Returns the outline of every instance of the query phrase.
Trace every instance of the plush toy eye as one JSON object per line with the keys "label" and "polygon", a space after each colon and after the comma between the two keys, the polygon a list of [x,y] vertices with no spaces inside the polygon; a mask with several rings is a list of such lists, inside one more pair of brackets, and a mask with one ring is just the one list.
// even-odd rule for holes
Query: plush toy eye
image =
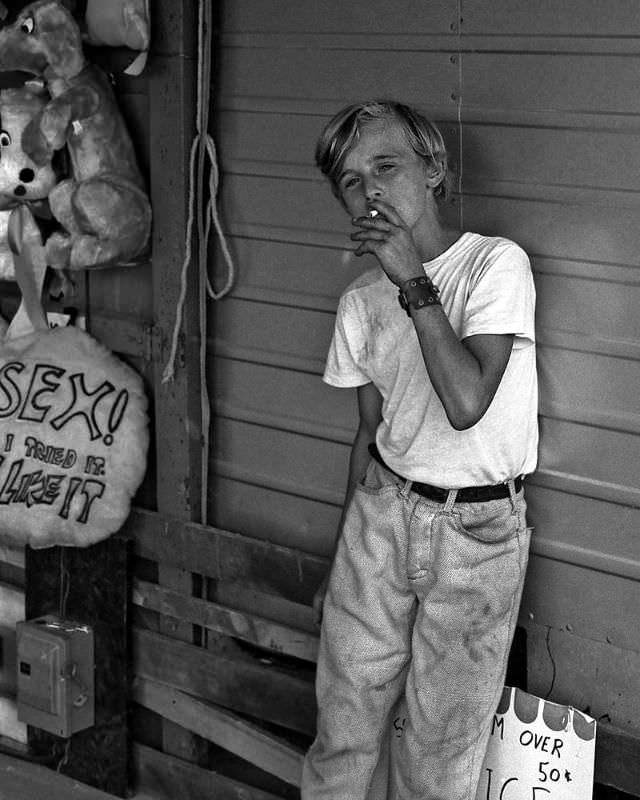
{"label": "plush toy eye", "polygon": [[11,138],[8,132],[2,130],[0,133],[0,147],[8,147],[11,143]]}
{"label": "plush toy eye", "polygon": [[33,17],[26,17],[20,26],[22,31],[27,34],[31,34],[34,30],[35,24]]}

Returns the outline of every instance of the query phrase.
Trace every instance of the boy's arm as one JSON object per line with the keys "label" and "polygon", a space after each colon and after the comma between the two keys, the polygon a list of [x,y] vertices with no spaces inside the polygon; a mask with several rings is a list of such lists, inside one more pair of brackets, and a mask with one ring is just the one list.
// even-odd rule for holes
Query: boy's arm
{"label": "boy's arm", "polygon": [[412,318],[430,380],[443,405],[451,425],[458,430],[470,428],[480,420],[492,401],[506,368],[511,352],[514,338],[512,334],[483,334],[471,336],[460,341],[451,326],[441,305],[412,312]]}
{"label": "boy's arm", "polygon": [[[510,357],[514,335],[483,334],[471,336],[461,341],[453,329],[441,305],[431,305],[422,309],[412,310],[411,314],[429,377],[451,424],[457,430],[469,429],[480,420],[492,401]],[[381,212],[374,218],[360,218],[353,221],[361,230],[350,237],[360,243],[355,254],[371,253],[376,256],[388,278],[400,288],[408,280],[424,274],[422,262],[411,233],[393,207],[377,199],[373,204]]]}
{"label": "boy's arm", "polygon": [[[331,554],[331,559],[333,559],[342,530],[344,518],[354,490],[359,481],[363,478],[370,460],[368,445],[374,441],[377,428],[382,418],[382,397],[374,384],[370,383],[357,388],[359,419],[358,429],[351,448],[346,495]],[[322,608],[327,587],[329,573],[330,569],[316,592],[313,601],[314,622],[319,626],[322,618]]]}

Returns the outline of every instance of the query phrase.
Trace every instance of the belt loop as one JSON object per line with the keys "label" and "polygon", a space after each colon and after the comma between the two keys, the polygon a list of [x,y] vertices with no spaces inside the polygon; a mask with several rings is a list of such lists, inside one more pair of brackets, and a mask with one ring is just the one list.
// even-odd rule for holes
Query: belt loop
{"label": "belt loop", "polygon": [[513,479],[507,480],[507,485],[509,489],[509,493],[512,510],[512,514],[516,514],[517,512],[516,492],[515,487],[515,483]]}
{"label": "belt loop", "polygon": [[448,514],[448,515],[452,513],[454,504],[455,504],[458,491],[457,489],[451,489],[448,493],[447,498],[444,505],[443,513]]}
{"label": "belt loop", "polygon": [[406,500],[408,497],[412,487],[413,481],[406,479],[403,486],[399,491],[399,496]]}

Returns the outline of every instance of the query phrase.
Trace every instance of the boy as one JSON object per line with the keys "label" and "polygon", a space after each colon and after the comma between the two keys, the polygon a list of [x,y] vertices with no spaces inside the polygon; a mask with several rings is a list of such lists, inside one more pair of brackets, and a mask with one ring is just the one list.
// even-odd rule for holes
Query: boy
{"label": "boy", "polygon": [[360,103],[340,111],[326,126],[317,145],[315,160],[353,221],[357,255],[374,254],[379,265],[354,281],[341,297],[324,379],[334,386],[357,387],[360,421],[351,454],[347,495],[328,584],[319,588],[313,606],[323,622],[317,675],[318,731],[303,768],[302,800],[365,800],[395,705],[402,699],[404,724],[394,748],[388,798],[407,800],[474,800],[492,718],[500,697],[521,595],[529,544],[521,477],[535,469],[537,445],[537,392],[534,338],[534,289],[528,257],[514,242],[459,231],[444,224],[437,203],[446,191],[447,155],[439,130],[414,110],[397,102]]}

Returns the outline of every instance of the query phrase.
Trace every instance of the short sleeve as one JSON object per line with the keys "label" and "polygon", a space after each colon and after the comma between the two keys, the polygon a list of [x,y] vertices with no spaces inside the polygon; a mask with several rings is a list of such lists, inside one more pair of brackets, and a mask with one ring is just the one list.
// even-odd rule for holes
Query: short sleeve
{"label": "short sleeve", "polygon": [[366,349],[362,325],[358,323],[357,307],[348,293],[341,298],[338,308],[333,335],[327,358],[323,379],[327,383],[333,386],[346,388],[361,386],[371,381],[361,366],[362,357]]}
{"label": "short sleeve", "polygon": [[466,305],[462,331],[462,338],[480,334],[513,334],[516,338],[516,347],[527,346],[535,341],[535,289],[529,259],[525,252],[517,244],[510,243],[489,258],[479,271],[477,278],[470,289]]}

